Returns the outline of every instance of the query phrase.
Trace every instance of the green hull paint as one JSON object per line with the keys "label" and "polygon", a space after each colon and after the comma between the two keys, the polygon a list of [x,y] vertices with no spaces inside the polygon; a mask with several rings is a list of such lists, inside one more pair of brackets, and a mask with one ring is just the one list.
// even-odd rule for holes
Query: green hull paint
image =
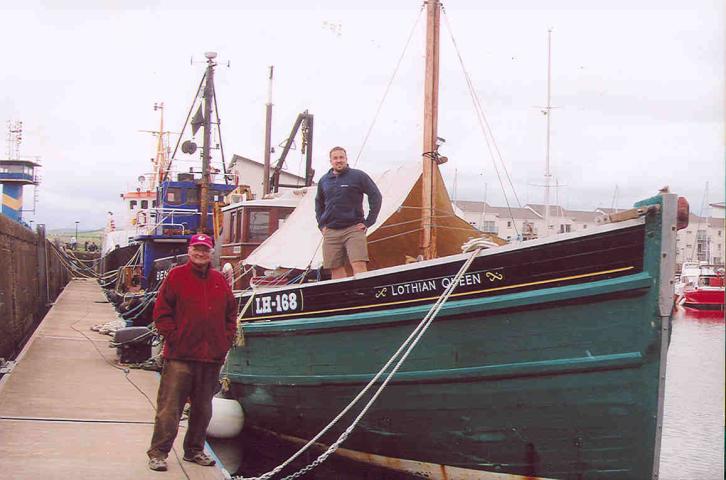
{"label": "green hull paint", "polygon": [[[646,479],[654,474],[654,457],[658,453],[663,348],[663,326],[668,327],[669,317],[660,315],[661,215],[649,216],[646,225],[645,269],[640,273],[617,278],[477,299],[449,301],[368,414],[344,444],[346,448],[388,456],[473,469],[553,478]],[[310,438],[331,420],[362,388],[408,336],[427,309],[422,307],[405,307],[387,311],[245,324],[245,346],[233,349],[223,373],[232,380],[232,392],[242,402],[248,423],[296,437]],[[353,417],[349,416],[339,429],[321,439],[330,444]]]}

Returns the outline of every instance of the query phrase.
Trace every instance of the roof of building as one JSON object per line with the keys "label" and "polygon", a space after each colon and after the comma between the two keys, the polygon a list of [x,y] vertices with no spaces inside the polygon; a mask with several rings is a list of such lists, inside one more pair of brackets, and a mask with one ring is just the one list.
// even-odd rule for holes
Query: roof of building
{"label": "roof of building", "polygon": [[528,208],[506,207],[498,207],[492,206],[485,202],[460,200],[454,203],[462,210],[467,213],[479,213],[492,214],[501,218],[511,218],[529,220],[535,220],[540,218],[538,215]]}
{"label": "roof of building", "polygon": [[593,211],[566,210],[567,216],[571,218],[576,222],[589,223],[594,223],[596,219],[602,215],[601,213]]}
{"label": "roof of building", "polygon": [[[230,162],[228,169],[232,169],[236,163],[245,163],[264,168],[264,163],[259,162],[242,156],[241,155],[233,154],[232,160]],[[305,181],[305,178],[290,172],[286,170],[282,170],[282,174],[288,175],[294,177],[299,180]]]}
{"label": "roof of building", "polygon": [[615,213],[621,212],[626,210],[628,209],[622,208],[614,208],[600,207],[596,207],[595,211],[598,212],[608,215]]}
{"label": "roof of building", "polygon": [[[562,217],[571,219],[572,221],[584,223],[594,223],[596,219],[602,214],[600,212],[594,211],[569,210],[558,205],[550,205],[550,215],[554,217]],[[530,208],[538,213],[538,215],[543,216],[545,208],[543,204],[527,204],[527,207]]]}
{"label": "roof of building", "polygon": [[[528,204],[523,208],[510,208],[493,206],[485,202],[477,201],[458,200],[454,203],[466,213],[491,214],[503,219],[507,219],[513,217],[518,220],[534,220],[543,218],[544,204]],[[569,210],[557,205],[550,205],[551,216],[568,218],[576,222],[587,223],[594,223],[598,217],[604,214],[608,215],[628,210],[622,208],[618,209],[612,208],[599,207],[592,211]],[[707,221],[710,228],[726,228],[726,219],[722,216],[710,216]],[[689,222],[692,227],[701,224],[705,226],[705,217],[701,217],[691,212]]]}
{"label": "roof of building", "polygon": [[[551,216],[557,216],[561,217],[568,216],[565,214],[566,210],[564,208],[558,205],[549,205],[549,211]],[[536,212],[540,217],[544,217],[545,209],[544,204],[530,204],[525,204],[525,208],[528,208]]]}
{"label": "roof of building", "polygon": [[477,201],[455,200],[455,205],[465,212],[473,213],[474,212],[482,212],[486,208],[487,210],[490,206],[485,202]]}

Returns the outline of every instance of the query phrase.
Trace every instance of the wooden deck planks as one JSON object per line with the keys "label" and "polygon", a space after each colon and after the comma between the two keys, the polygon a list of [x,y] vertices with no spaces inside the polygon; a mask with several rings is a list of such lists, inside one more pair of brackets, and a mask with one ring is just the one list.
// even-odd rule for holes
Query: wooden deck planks
{"label": "wooden deck planks", "polygon": [[[159,376],[151,371],[130,370],[127,379],[124,372],[108,364],[115,360],[115,350],[108,347],[108,337],[89,330],[92,325],[114,321],[116,314],[111,304],[106,303],[100,286],[92,280],[72,280],[60,296],[18,358],[15,370],[0,380],[0,471],[5,479],[45,478],[66,480],[70,478],[137,479],[187,479],[173,452],[169,456],[169,472],[163,473],[148,470],[146,453],[153,429],[154,409],[147,399],[135,388],[131,381],[155,403]],[[200,466],[181,461],[190,480],[215,480],[225,478],[221,469]],[[185,429],[182,424],[175,446],[181,458],[181,445]]]}

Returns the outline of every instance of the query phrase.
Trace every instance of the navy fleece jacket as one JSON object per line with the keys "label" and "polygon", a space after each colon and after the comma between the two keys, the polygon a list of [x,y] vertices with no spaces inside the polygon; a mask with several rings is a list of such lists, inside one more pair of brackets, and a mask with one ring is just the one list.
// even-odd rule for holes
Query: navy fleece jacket
{"label": "navy fleece jacket", "polygon": [[[359,223],[364,223],[368,228],[375,223],[381,207],[382,197],[378,188],[369,176],[361,170],[347,168],[336,175],[331,168],[318,182],[316,201],[316,217],[319,229],[326,227],[336,229],[346,228]],[[368,195],[369,207],[368,217],[364,219],[363,210],[363,194]]]}

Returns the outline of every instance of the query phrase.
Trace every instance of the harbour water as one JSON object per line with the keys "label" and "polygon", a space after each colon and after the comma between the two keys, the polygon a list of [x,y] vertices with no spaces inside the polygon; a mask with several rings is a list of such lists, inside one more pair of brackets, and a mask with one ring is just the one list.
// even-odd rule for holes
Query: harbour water
{"label": "harbour water", "polygon": [[661,480],[697,479],[702,480],[719,480],[724,478],[724,363],[725,359],[724,326],[724,312],[714,311],[700,311],[679,309],[673,319],[673,328],[667,366],[664,423],[661,457]]}
{"label": "harbour water", "polygon": [[[706,312],[678,309],[673,318],[671,343],[668,356],[660,476],[661,480],[716,480],[724,478],[724,375],[725,369],[724,312]],[[245,476],[255,476],[271,470],[296,450],[293,446],[246,430],[241,436],[233,440],[219,441],[211,440],[212,446],[229,469]],[[344,478],[352,480],[407,480],[415,477],[380,469],[332,456],[327,461],[302,477],[307,479],[330,480]],[[300,468],[312,462],[322,451],[316,450],[292,464]],[[295,470],[285,469],[289,474]]]}

